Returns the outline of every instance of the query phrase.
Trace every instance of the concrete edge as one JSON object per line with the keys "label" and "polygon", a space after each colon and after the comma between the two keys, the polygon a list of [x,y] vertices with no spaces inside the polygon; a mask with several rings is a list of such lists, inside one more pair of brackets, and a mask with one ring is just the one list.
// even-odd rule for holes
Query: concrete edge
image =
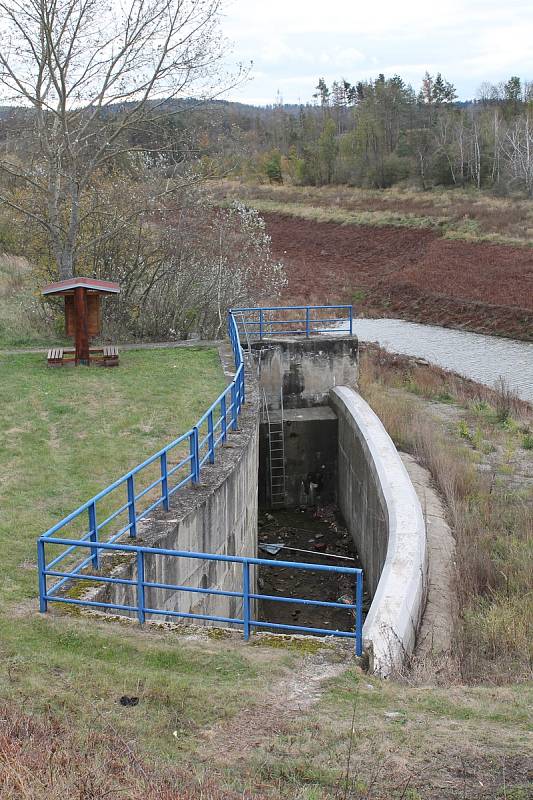
{"label": "concrete edge", "polygon": [[401,665],[406,655],[411,653],[415,646],[417,630],[424,610],[427,586],[427,549],[426,528],[421,506],[411,480],[396,448],[380,420],[361,396],[349,387],[341,386],[333,388],[330,395],[333,408],[349,417],[354,431],[369,457],[369,465],[384,501],[388,530],[387,552],[377,589],[363,627],[363,637],[371,671],[386,676]]}

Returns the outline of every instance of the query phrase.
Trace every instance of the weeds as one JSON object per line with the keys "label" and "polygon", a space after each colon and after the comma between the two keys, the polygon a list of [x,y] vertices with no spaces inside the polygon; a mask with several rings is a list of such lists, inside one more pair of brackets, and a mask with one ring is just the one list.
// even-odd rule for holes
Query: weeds
{"label": "weeds", "polygon": [[[399,447],[412,453],[429,469],[446,502],[450,521],[456,538],[457,568],[456,588],[460,611],[460,624],[456,633],[455,647],[461,679],[474,682],[486,679],[502,682],[531,678],[533,664],[533,602],[531,592],[531,574],[533,531],[533,493],[528,485],[521,491],[507,487],[513,478],[518,442],[529,441],[529,426],[524,435],[514,415],[530,421],[531,413],[500,380],[495,390],[487,390],[435,369],[371,349],[366,351],[361,365],[360,388]],[[460,419],[454,425],[455,438],[444,425],[423,411],[418,401],[405,392],[406,386],[412,394],[433,399],[445,391],[455,398]],[[492,470],[478,470],[476,462],[479,453],[487,457],[497,451]],[[467,417],[469,410],[483,419],[483,426],[470,427]]]}
{"label": "weeds", "polygon": [[533,434],[529,433],[525,433],[522,440],[522,445],[523,449],[528,450],[533,450]]}
{"label": "weeds", "polygon": [[[1,728],[0,737],[0,795],[3,800],[58,800],[69,797],[73,800],[102,800],[116,796],[126,797],[130,800],[251,800],[251,795],[230,790],[201,775],[195,778],[194,770],[183,771],[152,764],[136,752],[136,748],[108,725],[98,734],[94,728],[84,731],[61,724],[49,713],[43,717],[29,716],[9,705],[3,705],[0,709]],[[261,795],[253,794],[260,800]]]}

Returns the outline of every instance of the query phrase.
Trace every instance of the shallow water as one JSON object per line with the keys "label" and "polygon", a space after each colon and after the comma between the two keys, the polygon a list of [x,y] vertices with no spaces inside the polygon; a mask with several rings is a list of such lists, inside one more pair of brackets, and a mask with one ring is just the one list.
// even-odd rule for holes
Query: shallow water
{"label": "shallow water", "polygon": [[492,387],[500,375],[517,395],[526,401],[533,402],[533,344],[514,340],[392,319],[353,319],[354,332],[361,341],[376,342],[390,352],[422,358],[441,367],[458,373],[475,381]]}

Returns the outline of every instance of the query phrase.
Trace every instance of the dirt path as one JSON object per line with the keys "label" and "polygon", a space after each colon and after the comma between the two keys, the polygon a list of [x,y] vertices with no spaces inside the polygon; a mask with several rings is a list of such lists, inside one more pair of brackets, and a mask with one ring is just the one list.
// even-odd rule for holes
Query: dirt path
{"label": "dirt path", "polygon": [[[193,339],[188,340],[181,340],[168,342],[144,342],[119,344],[119,350],[125,351],[143,349],[157,349],[199,347],[211,348],[219,345],[221,341],[216,341]],[[44,354],[48,352],[48,348],[19,348],[6,350],[0,349],[0,355]]]}
{"label": "dirt path", "polygon": [[426,606],[418,634],[415,656],[416,661],[423,662],[435,658],[447,658],[451,652],[453,633],[457,610],[455,601],[454,576],[455,540],[446,519],[445,509],[442,500],[433,486],[429,471],[417,463],[413,457],[404,453],[400,453],[418,496],[426,522],[428,553],[428,589]]}
{"label": "dirt path", "polygon": [[260,703],[244,709],[227,723],[221,722],[207,730],[203,731],[201,735],[203,742],[199,748],[198,759],[204,762],[218,762],[227,766],[248,760],[252,751],[273,737],[283,733],[294,722],[294,718],[304,714],[319,700],[323,692],[324,682],[343,673],[353,661],[353,655],[350,648],[341,643],[335,645],[326,647],[311,655],[305,656],[293,666],[291,674],[277,681],[263,697]]}

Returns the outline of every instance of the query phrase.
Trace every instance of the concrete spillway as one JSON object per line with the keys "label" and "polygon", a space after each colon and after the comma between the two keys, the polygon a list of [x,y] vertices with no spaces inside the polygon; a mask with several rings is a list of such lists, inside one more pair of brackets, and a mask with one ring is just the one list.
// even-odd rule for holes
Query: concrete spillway
{"label": "concrete spillway", "polygon": [[[283,491],[276,489],[277,507],[293,508],[337,503],[365,572],[365,585],[371,601],[363,632],[370,668],[385,675],[414,647],[417,626],[424,606],[426,583],[426,545],[424,521],[416,494],[394,446],[377,418],[357,392],[357,341],[354,336],[314,337],[253,342],[247,377],[247,404],[219,462],[202,471],[202,484],[179,493],[168,514],[158,514],[143,523],[138,532],[140,542],[154,547],[215,554],[256,557],[258,541],[258,502],[265,508],[273,503],[268,424],[268,405],[279,401],[283,411],[275,448],[283,473]],[[161,586],[147,589],[147,607],[228,618],[241,616],[239,564],[160,556],[146,560],[146,579]],[[126,583],[95,590],[93,596],[116,604],[131,605],[134,588]],[[113,575],[130,579],[135,573],[135,564],[128,560],[112,567]],[[229,594],[202,594],[168,589],[168,585],[217,589]],[[250,578],[254,587],[258,576],[254,569]]]}
{"label": "concrete spillway", "polygon": [[[285,507],[295,507],[316,503],[337,503],[361,560],[365,574],[365,586],[372,599],[363,632],[371,669],[386,675],[414,648],[417,629],[425,604],[427,564],[425,526],[421,508],[413,486],[393,443],[377,417],[357,392],[357,341],[350,336],[335,340],[323,337],[308,341],[285,339],[256,344],[259,382],[264,399],[282,396],[285,461]],[[259,501],[263,505],[270,503],[268,473],[268,424],[262,421],[260,438]]]}

